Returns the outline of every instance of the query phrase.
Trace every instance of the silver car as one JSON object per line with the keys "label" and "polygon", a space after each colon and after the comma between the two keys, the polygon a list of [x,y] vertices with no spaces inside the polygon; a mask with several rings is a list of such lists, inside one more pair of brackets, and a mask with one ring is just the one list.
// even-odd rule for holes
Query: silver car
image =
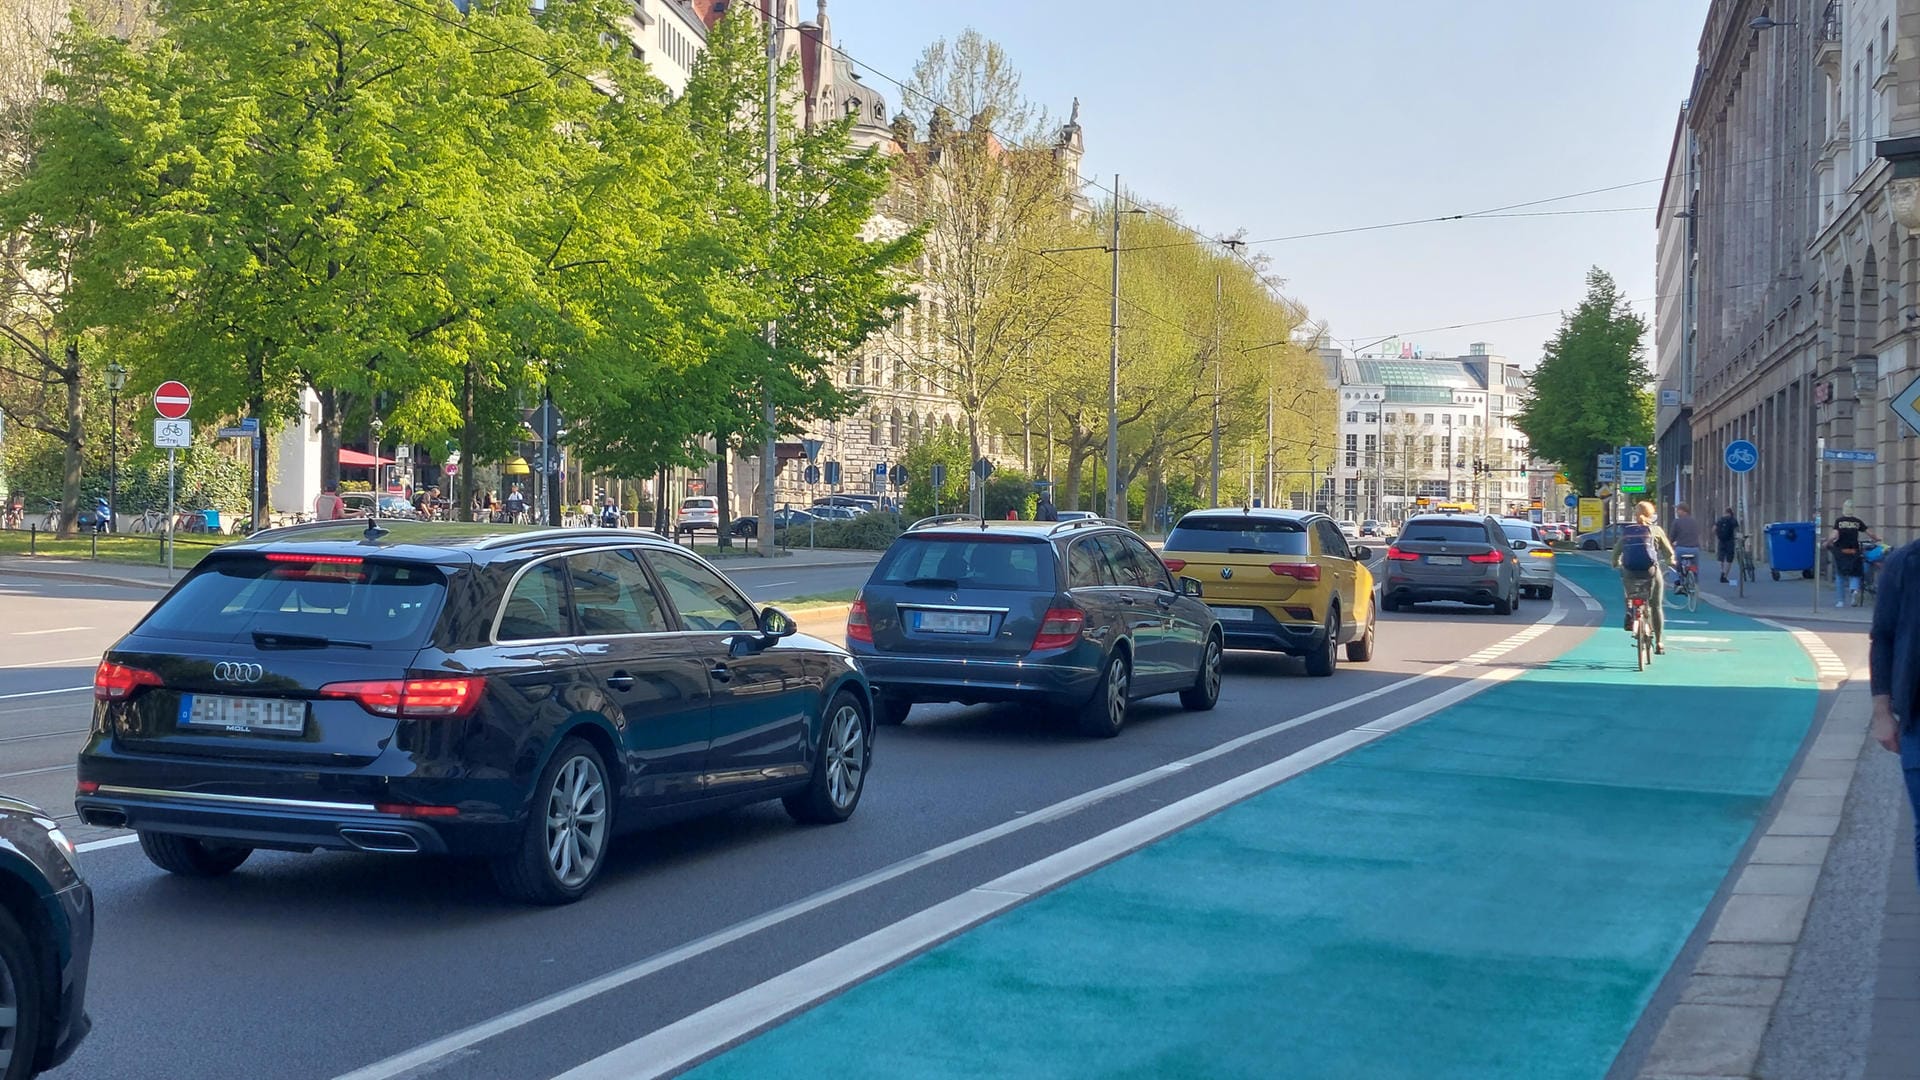
{"label": "silver car", "polygon": [[1543,527],[1528,521],[1515,519],[1501,519],[1500,525],[1518,557],[1521,593],[1547,600],[1552,598],[1557,580],[1555,553]]}
{"label": "silver car", "polygon": [[1426,601],[1452,601],[1493,607],[1497,614],[1511,614],[1517,607],[1521,598],[1519,557],[1496,519],[1476,514],[1421,514],[1407,521],[1387,551],[1383,574],[1382,607],[1390,612]]}

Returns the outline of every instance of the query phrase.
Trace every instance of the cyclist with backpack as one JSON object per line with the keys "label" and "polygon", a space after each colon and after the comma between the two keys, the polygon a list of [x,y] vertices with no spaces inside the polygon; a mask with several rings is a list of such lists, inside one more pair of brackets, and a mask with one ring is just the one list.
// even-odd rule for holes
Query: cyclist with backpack
{"label": "cyclist with backpack", "polygon": [[[1656,509],[1651,502],[1643,501],[1636,504],[1634,521],[1623,526],[1612,554],[1612,564],[1621,574],[1624,590],[1628,596],[1645,595],[1657,653],[1664,654],[1663,580],[1660,570],[1662,563],[1671,566],[1677,561],[1673,546],[1664,530],[1655,523]],[[1624,627],[1632,630],[1631,608]]]}

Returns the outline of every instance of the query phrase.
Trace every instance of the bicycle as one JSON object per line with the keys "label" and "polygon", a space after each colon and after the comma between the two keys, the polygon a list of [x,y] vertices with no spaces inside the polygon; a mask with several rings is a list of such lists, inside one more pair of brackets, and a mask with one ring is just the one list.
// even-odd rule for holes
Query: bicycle
{"label": "bicycle", "polygon": [[1697,612],[1699,600],[1699,586],[1698,557],[1689,553],[1678,557],[1676,594],[1686,596],[1686,609],[1690,612]]}
{"label": "bicycle", "polygon": [[1750,535],[1742,534],[1739,539],[1737,546],[1737,571],[1744,581],[1751,583],[1757,581],[1757,572],[1752,550],[1752,539]]}
{"label": "bicycle", "polygon": [[163,510],[149,507],[142,511],[140,516],[130,521],[128,527],[130,532],[138,534],[148,534],[162,530],[167,517]]}
{"label": "bicycle", "polygon": [[6,505],[4,512],[4,528],[10,530],[17,530],[23,527],[25,514],[24,503],[19,501],[13,501]]}
{"label": "bicycle", "polygon": [[1640,590],[1632,590],[1627,596],[1629,618],[1635,643],[1637,663],[1636,670],[1643,671],[1651,664],[1655,653],[1655,643],[1650,614],[1647,610],[1648,596],[1640,594]]}
{"label": "bicycle", "polygon": [[58,500],[47,500],[47,508],[39,523],[40,532],[57,533],[63,520]]}

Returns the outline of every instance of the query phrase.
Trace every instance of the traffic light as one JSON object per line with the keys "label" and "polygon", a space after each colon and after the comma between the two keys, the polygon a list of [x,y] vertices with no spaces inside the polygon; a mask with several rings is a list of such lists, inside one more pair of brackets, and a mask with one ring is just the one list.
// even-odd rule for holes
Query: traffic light
{"label": "traffic light", "polygon": [[1528,474],[1528,465],[1523,461],[1519,466],[1519,474],[1520,478],[1525,479]]}

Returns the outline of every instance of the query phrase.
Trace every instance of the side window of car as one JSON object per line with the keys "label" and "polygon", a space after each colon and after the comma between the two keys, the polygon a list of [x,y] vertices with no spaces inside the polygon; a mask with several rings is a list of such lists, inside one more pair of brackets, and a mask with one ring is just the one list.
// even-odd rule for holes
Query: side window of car
{"label": "side window of car", "polygon": [[496,635],[497,640],[504,642],[574,637],[571,613],[568,608],[565,576],[560,559],[551,559],[535,565],[520,576],[503,605]]}
{"label": "side window of car", "polygon": [[573,599],[582,633],[589,635],[607,635],[663,632],[669,628],[665,613],[650,581],[630,550],[593,552],[569,557],[566,561],[571,582]]}
{"label": "side window of car", "polygon": [[1097,545],[1095,537],[1084,537],[1073,541],[1068,550],[1068,588],[1092,587],[1112,583],[1107,575],[1106,560]]}
{"label": "side window of car", "polygon": [[699,631],[732,631],[749,629],[757,625],[757,618],[752,605],[718,574],[690,557],[676,552],[648,551],[648,559],[687,629]]}
{"label": "side window of car", "polygon": [[1131,536],[1114,534],[1107,538],[1110,542],[1117,541],[1132,572],[1133,581],[1140,587],[1173,592],[1171,580],[1164,565],[1140,540]]}
{"label": "side window of car", "polygon": [[1321,540],[1322,554],[1344,559],[1352,558],[1345,539],[1338,526],[1324,519],[1317,522],[1317,529]]}
{"label": "side window of car", "polygon": [[1103,579],[1105,584],[1139,588],[1142,583],[1130,560],[1118,534],[1108,533],[1095,538],[1103,566]]}

